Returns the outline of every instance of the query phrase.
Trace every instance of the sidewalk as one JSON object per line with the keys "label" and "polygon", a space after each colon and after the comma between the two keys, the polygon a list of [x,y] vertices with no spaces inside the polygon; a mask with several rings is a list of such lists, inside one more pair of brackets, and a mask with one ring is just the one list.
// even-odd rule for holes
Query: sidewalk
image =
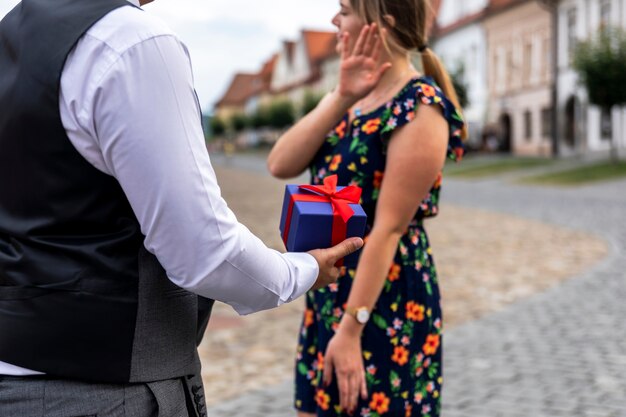
{"label": "sidewalk", "polygon": [[[427,225],[441,277],[446,325],[444,417],[467,416],[547,416],[626,415],[623,394],[626,388],[617,375],[626,371],[626,336],[603,326],[610,324],[618,330],[624,313],[622,281],[626,262],[617,255],[626,248],[625,226],[620,224],[626,202],[614,197],[622,184],[608,186],[606,202],[592,189],[593,199],[589,202],[584,190],[549,190],[489,183],[446,180],[444,184],[442,214]],[[301,303],[297,301],[279,309],[243,318],[238,317],[226,306],[218,306],[201,350],[210,416],[270,416],[295,415],[291,409],[291,377],[296,334],[300,319]],[[226,161],[217,157],[213,159],[224,196],[241,220],[270,245],[282,250],[277,228],[283,184],[264,175],[264,162],[252,156]],[[589,214],[589,206],[605,208]],[[590,335],[578,332],[579,327]]]}

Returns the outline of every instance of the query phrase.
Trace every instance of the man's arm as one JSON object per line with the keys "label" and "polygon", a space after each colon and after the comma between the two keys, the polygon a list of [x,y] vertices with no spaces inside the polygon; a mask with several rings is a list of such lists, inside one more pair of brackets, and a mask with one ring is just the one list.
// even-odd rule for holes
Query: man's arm
{"label": "man's arm", "polygon": [[154,37],[139,42],[116,55],[109,52],[108,62],[102,74],[92,74],[84,92],[72,97],[72,88],[67,82],[73,71],[84,71],[85,62],[80,62],[82,68],[73,68],[69,59],[63,74],[61,105],[64,124],[73,143],[94,143],[78,149],[93,165],[115,177],[122,187],[146,236],[145,247],[156,255],[171,280],[179,286],[206,297],[217,299],[231,305],[242,315],[277,306],[300,296],[314,284],[319,273],[318,260],[309,254],[299,253],[282,254],[267,247],[243,225],[239,223],[222,198],[206,149],[200,122],[200,110],[194,95],[191,67],[185,47],[172,35]]}

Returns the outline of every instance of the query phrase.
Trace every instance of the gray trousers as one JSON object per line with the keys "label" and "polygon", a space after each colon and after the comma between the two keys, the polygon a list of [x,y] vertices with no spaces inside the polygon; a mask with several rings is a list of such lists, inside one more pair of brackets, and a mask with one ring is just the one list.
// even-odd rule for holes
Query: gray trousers
{"label": "gray trousers", "polygon": [[174,379],[149,383],[127,384],[122,385],[112,384],[99,384],[40,377],[18,377],[0,376],[0,417],[205,417],[204,393],[200,377]]}

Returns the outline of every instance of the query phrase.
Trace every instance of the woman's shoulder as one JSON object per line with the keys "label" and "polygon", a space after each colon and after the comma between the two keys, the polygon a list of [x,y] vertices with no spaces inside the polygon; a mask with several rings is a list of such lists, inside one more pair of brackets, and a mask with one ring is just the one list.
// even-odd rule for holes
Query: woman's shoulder
{"label": "woman's shoulder", "polygon": [[394,130],[413,120],[416,112],[420,105],[437,106],[450,127],[449,146],[449,156],[454,159],[461,152],[462,146],[462,131],[465,123],[461,112],[445,94],[432,77],[421,75],[411,79],[389,104],[383,116],[382,124],[384,128],[381,132],[384,141],[389,140]]}

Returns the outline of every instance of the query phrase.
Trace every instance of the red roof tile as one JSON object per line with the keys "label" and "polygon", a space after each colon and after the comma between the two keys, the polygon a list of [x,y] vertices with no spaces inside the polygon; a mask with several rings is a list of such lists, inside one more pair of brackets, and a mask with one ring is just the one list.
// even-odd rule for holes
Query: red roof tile
{"label": "red roof tile", "polygon": [[336,32],[331,32],[307,30],[303,30],[302,34],[305,44],[310,62],[313,66],[318,65],[321,61],[330,57],[336,54],[337,34]]}
{"label": "red roof tile", "polygon": [[216,103],[215,107],[228,106],[237,106],[244,105],[247,99],[257,90],[259,85],[262,81],[257,74],[243,73],[237,73],[233,78],[227,90],[220,100]]}

